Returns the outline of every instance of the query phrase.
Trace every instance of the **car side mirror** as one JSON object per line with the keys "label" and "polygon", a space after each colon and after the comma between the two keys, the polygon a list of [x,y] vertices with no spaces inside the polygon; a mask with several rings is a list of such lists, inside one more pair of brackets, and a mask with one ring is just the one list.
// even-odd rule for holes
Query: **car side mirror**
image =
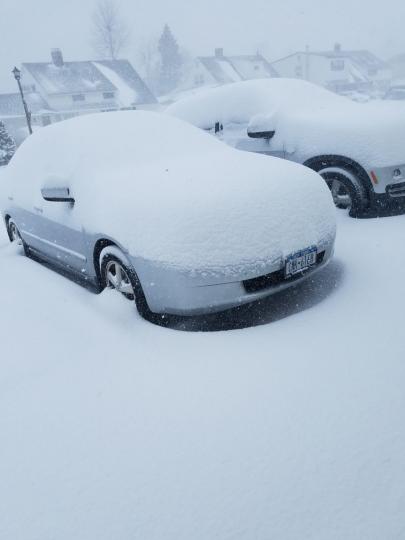
{"label": "car side mirror", "polygon": [[275,110],[265,114],[260,114],[252,117],[247,128],[247,134],[250,138],[259,139],[264,139],[269,140],[273,138],[275,134],[276,130],[277,120],[277,115]]}
{"label": "car side mirror", "polygon": [[44,200],[52,202],[67,202],[71,204],[75,204],[75,199],[71,196],[69,188],[44,188],[40,190]]}

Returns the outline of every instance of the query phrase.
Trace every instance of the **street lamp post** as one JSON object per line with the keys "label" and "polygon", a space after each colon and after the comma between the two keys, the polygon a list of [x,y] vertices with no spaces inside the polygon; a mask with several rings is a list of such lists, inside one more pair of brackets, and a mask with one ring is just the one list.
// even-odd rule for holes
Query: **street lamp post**
{"label": "street lamp post", "polygon": [[31,114],[29,110],[26,102],[24,96],[23,90],[21,84],[21,72],[16,66],[12,71],[14,77],[17,82],[19,89],[20,94],[24,109],[29,133],[32,134],[31,119]]}

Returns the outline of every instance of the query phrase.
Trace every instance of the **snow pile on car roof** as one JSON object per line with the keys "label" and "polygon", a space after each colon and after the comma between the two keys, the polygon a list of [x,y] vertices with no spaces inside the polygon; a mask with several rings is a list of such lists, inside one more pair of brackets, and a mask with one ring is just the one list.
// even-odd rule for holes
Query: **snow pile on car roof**
{"label": "snow pile on car roof", "polygon": [[405,163],[405,107],[393,103],[373,101],[366,103],[358,103],[332,93],[320,87],[302,80],[276,78],[273,79],[246,81],[208,90],[196,96],[181,100],[167,108],[166,112],[183,119],[202,129],[212,129],[217,121],[223,124],[242,124],[250,131],[275,131],[275,135],[271,142],[271,149],[291,153],[295,152],[303,161],[309,157],[330,154],[350,157],[366,167],[382,167]]}
{"label": "snow pile on car roof", "polygon": [[[234,150],[194,127],[170,116],[140,110],[89,115],[52,125],[38,131],[23,143],[8,167],[5,193],[13,195],[15,204],[25,206],[30,212],[34,206],[44,207],[44,216],[61,221],[79,230],[83,226],[88,232],[101,233],[113,238],[134,255],[164,264],[190,269],[223,270],[230,267],[274,260],[296,250],[319,243],[335,234],[335,216],[329,191],[317,174],[298,165],[280,160]],[[65,203],[46,203],[41,196],[42,187],[68,187],[76,201],[73,209]]]}
{"label": "snow pile on car roof", "polygon": [[293,79],[273,78],[275,79],[259,79],[228,84],[220,87],[207,89],[194,96],[190,96],[176,102],[166,109],[167,113],[187,121],[203,129],[211,129],[217,121],[224,124],[235,123],[248,123],[255,116],[261,114],[268,114],[292,104],[299,109],[317,104],[326,106],[333,101],[336,105],[350,103],[347,99],[331,93],[320,87],[304,81]]}

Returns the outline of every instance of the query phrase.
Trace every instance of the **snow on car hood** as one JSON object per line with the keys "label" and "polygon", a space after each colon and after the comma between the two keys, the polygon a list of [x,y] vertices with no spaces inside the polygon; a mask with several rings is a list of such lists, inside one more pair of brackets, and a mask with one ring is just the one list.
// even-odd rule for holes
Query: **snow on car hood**
{"label": "snow on car hood", "polygon": [[276,131],[271,143],[273,150],[283,150],[300,153],[303,159],[324,154],[342,155],[356,160],[367,168],[390,166],[405,163],[405,105],[401,103],[391,103],[379,101],[371,101],[367,103],[356,103],[344,97],[336,95],[318,86],[299,80],[278,78],[274,79],[247,81],[207,90],[197,95],[180,101],[170,106],[166,112],[183,119],[203,129],[211,129],[217,121],[225,124],[244,124],[249,131]]}
{"label": "snow on car hood", "polygon": [[[301,166],[281,160],[243,152],[230,148],[209,135],[177,119],[149,112],[132,111],[91,115],[59,123],[39,130],[25,141],[8,166],[4,194],[13,195],[15,203],[31,211],[34,206],[43,206],[44,213],[70,225],[114,238],[133,255],[159,263],[188,269],[224,270],[231,267],[272,261],[293,251],[331,239],[335,233],[335,214],[329,191],[317,174]],[[65,203],[51,203],[43,201],[40,190],[44,187],[69,187],[76,202],[72,209]]]}

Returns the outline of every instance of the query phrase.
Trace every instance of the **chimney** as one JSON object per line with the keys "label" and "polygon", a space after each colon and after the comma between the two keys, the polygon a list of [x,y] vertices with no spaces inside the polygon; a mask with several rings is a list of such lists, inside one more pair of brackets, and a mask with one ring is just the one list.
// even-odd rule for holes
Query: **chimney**
{"label": "chimney", "polygon": [[222,58],[224,56],[223,52],[223,48],[215,48],[215,57],[220,58]]}
{"label": "chimney", "polygon": [[334,47],[334,51],[336,55],[337,54],[341,53],[342,48],[340,43],[335,43]]}
{"label": "chimney", "polygon": [[63,57],[61,50],[58,48],[53,48],[55,49],[51,49],[51,54],[52,62],[55,66],[59,67],[63,67],[64,64]]}

